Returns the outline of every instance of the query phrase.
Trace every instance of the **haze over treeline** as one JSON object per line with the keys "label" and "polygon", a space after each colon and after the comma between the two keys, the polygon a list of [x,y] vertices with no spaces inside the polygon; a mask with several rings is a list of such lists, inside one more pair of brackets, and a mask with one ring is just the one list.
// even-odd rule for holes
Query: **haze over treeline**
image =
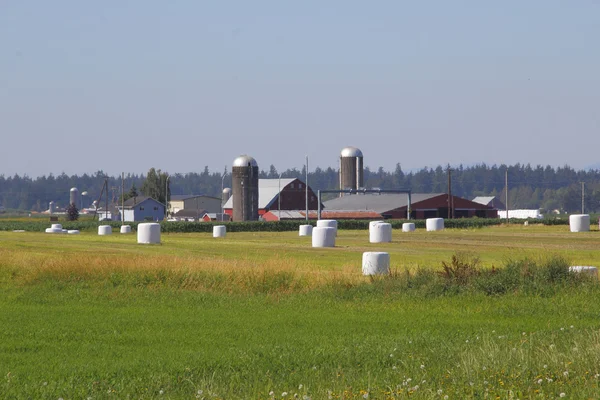
{"label": "haze over treeline", "polygon": [[[585,211],[600,211],[600,170],[575,170],[567,166],[554,168],[550,166],[517,164],[508,166],[480,164],[466,167],[460,166],[452,168],[452,194],[471,199],[477,196],[499,196],[504,202],[505,194],[505,172],[508,167],[509,193],[509,205],[510,209],[525,208],[558,209],[568,212],[581,210],[582,182],[585,182]],[[87,206],[100,196],[105,174],[102,170],[93,174],[46,176],[35,178],[17,175],[8,177],[0,174],[0,204],[8,209],[42,211],[47,209],[49,201],[53,201],[60,207],[67,206],[70,187],[77,187],[80,192],[87,191],[88,196],[83,197],[83,205]],[[386,171],[381,167],[375,171],[365,167],[364,176],[365,187],[387,189],[409,188],[415,193],[432,193],[447,192],[448,175],[445,165],[405,173],[398,163],[394,171]],[[202,194],[220,197],[221,187],[231,187],[231,172],[213,171],[207,167],[201,172],[169,174],[169,188],[171,194]],[[332,168],[322,169],[318,167],[309,172],[309,184],[313,190],[338,188],[338,171]],[[116,201],[120,198],[121,176],[108,176],[109,201]],[[125,174],[125,192],[135,185],[140,194],[146,174]],[[293,168],[281,172],[282,179],[296,177],[304,180],[306,171]],[[273,165],[269,169],[260,171],[260,178],[278,178],[280,174]]]}

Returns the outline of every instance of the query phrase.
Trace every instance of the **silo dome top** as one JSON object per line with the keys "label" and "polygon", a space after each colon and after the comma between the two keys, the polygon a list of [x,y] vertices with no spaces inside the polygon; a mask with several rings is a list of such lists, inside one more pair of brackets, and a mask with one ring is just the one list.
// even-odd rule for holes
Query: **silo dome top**
{"label": "silo dome top", "polygon": [[231,193],[231,188],[224,188],[222,193],[227,194]]}
{"label": "silo dome top", "polygon": [[253,157],[246,155],[241,155],[234,160],[233,165],[235,167],[246,167],[249,165],[253,167],[257,167],[258,165],[256,161]]}
{"label": "silo dome top", "polygon": [[363,157],[361,150],[355,147],[349,146],[350,147],[345,147],[341,152],[341,156],[344,157]]}
{"label": "silo dome top", "polygon": [[74,187],[70,189],[70,192],[78,192],[78,189],[75,187]]}

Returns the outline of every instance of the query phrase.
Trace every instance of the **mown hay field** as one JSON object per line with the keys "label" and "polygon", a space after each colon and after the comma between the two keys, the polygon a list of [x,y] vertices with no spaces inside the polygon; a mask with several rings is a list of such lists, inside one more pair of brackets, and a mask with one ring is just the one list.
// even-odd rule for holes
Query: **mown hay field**
{"label": "mown hay field", "polygon": [[[556,256],[574,265],[600,265],[600,232],[573,234],[564,226],[498,226],[479,229],[402,233],[395,231],[392,244],[369,244],[367,231],[340,231],[335,249],[311,249],[310,238],[300,238],[293,232],[263,232],[231,233],[224,239],[213,239],[210,234],[163,234],[161,245],[145,246],[136,244],[135,235],[101,237],[88,232],[78,236],[0,232],[0,375],[0,391],[5,398],[313,398],[528,398],[595,398],[599,395],[600,359],[599,288],[596,280],[531,281],[525,290],[515,285],[495,296],[477,289],[456,289],[440,278],[441,266],[459,251],[478,257],[480,270],[502,269],[513,260],[529,259],[539,263]],[[361,252],[378,250],[391,252],[393,276],[374,280],[361,276]],[[425,279],[441,279],[438,285],[422,284]]]}

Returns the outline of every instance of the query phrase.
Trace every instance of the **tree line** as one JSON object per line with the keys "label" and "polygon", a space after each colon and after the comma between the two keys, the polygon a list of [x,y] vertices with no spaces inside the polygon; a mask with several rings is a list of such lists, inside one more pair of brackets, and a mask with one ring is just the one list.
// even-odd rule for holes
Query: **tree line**
{"label": "tree line", "polygon": [[[600,211],[600,170],[575,170],[569,167],[533,166],[529,164],[495,165],[478,164],[473,166],[459,166],[451,168],[452,194],[469,199],[479,196],[498,196],[504,203],[505,195],[505,172],[508,171],[509,205],[511,209],[523,208],[575,212],[580,211],[583,197],[586,212]],[[7,177],[0,174],[0,204],[8,209],[42,211],[48,209],[49,201],[54,201],[58,207],[68,206],[70,187],[77,187],[81,193],[87,192],[87,196],[82,196],[80,205],[86,207],[99,198],[106,174],[100,170],[93,174],[45,176],[34,178],[16,175]],[[126,174],[124,178],[125,197],[135,194],[153,196],[163,203],[166,189],[171,194],[201,194],[220,197],[222,187],[231,187],[231,174],[226,170],[222,172],[211,171],[206,166],[202,172],[168,174],[152,167],[147,174]],[[410,189],[415,193],[446,193],[448,189],[448,165],[405,172],[398,163],[393,171],[386,171],[381,167],[376,170],[364,169],[364,187],[369,188],[392,189]],[[339,188],[339,171],[330,167],[325,169],[318,167],[309,172],[309,186],[314,190]],[[260,171],[260,178],[294,178],[305,179],[305,169],[289,169],[279,172],[272,164],[269,169]],[[121,176],[108,176],[108,202],[118,202],[121,198]]]}

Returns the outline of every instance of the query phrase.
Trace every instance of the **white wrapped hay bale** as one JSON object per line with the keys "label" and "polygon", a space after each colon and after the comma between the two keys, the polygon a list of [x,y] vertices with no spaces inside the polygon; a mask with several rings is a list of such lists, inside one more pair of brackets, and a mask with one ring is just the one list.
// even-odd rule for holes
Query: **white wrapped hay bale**
{"label": "white wrapped hay bale", "polygon": [[217,225],[219,226],[213,226],[213,236],[214,238],[218,238],[225,237],[226,235],[226,226],[222,225]]}
{"label": "white wrapped hay bale", "polygon": [[430,218],[426,219],[426,230],[429,231],[439,231],[444,229],[444,222],[443,218]]}
{"label": "white wrapped hay bale", "polygon": [[68,230],[66,229],[62,229],[61,232],[63,234],[67,234],[68,232]]}
{"label": "white wrapped hay bale", "polygon": [[13,230],[13,233],[23,233],[27,231],[24,230]]}
{"label": "white wrapped hay bale", "polygon": [[51,227],[53,229],[58,229],[62,230],[63,229],[61,224],[52,224]]}
{"label": "white wrapped hay bale", "polygon": [[315,227],[312,231],[312,247],[335,247],[336,228],[330,227]]}
{"label": "white wrapped hay bale", "polygon": [[80,231],[78,230],[69,230],[68,229],[67,234],[75,235],[73,234],[77,235],[75,234],[80,234]]}
{"label": "white wrapped hay bale", "polygon": [[161,229],[160,224],[156,223],[142,223],[138,224],[137,231],[137,242],[140,244],[159,244],[161,240]]}
{"label": "white wrapped hay bale", "polygon": [[299,236],[312,236],[312,233],[313,229],[312,225],[300,225],[299,230]]}
{"label": "white wrapped hay bale", "polygon": [[575,215],[570,215],[569,219],[570,231],[573,232],[586,232],[590,230],[590,216],[587,214],[573,214]]}
{"label": "white wrapped hay bale", "polygon": [[382,223],[374,224],[370,229],[370,243],[384,243],[391,242],[392,238],[392,226],[390,223],[386,223],[380,222]]}
{"label": "white wrapped hay bale", "polygon": [[98,235],[111,235],[112,233],[112,227],[109,225],[100,225],[98,228]]}
{"label": "white wrapped hay bale", "polygon": [[413,223],[403,223],[402,227],[402,231],[405,232],[411,232],[415,231],[415,224]]}
{"label": "white wrapped hay bale", "polygon": [[317,223],[317,227],[331,227],[335,229],[335,233],[337,237],[337,232],[338,224],[337,220],[318,220]]}
{"label": "white wrapped hay bale", "polygon": [[369,224],[369,230],[371,230],[373,226],[374,226],[380,223],[383,223],[384,221],[379,220],[377,221],[370,221]]}
{"label": "white wrapped hay bale", "polygon": [[362,259],[362,271],[363,275],[376,275],[389,274],[390,262],[390,258],[389,253],[385,252],[364,252]]}
{"label": "white wrapped hay bale", "polygon": [[44,230],[46,233],[61,234],[62,232],[62,228],[48,228]]}
{"label": "white wrapped hay bale", "polygon": [[120,228],[120,233],[123,234],[127,234],[132,232],[131,227],[132,226],[126,225],[122,225]]}
{"label": "white wrapped hay bale", "polygon": [[569,268],[569,272],[576,273],[578,273],[592,276],[596,278],[598,277],[598,272],[597,267],[591,266],[572,266],[570,267]]}

